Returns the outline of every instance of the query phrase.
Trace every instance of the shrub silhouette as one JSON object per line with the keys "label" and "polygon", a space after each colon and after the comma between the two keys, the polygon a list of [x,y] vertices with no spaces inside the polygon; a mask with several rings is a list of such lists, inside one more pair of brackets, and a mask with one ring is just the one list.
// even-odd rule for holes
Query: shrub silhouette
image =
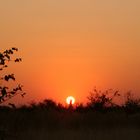
{"label": "shrub silhouette", "polygon": [[[18,94],[20,94],[23,98],[25,94],[22,90],[22,87],[24,87],[20,84],[18,84],[15,88],[11,89],[9,87],[4,84],[3,84],[5,80],[5,82],[9,82],[11,80],[15,81],[16,79],[14,74],[13,73],[11,74],[7,74],[1,77],[0,78],[1,83],[0,84],[0,104],[1,104],[6,101]],[[13,47],[13,48],[5,50],[6,51],[0,52],[0,71],[2,71],[6,68],[8,67],[9,62],[13,62],[12,61],[16,63],[22,61],[22,60],[23,59],[19,58],[12,59],[12,55],[17,51],[18,51],[18,49]]]}
{"label": "shrub silhouette", "polygon": [[135,113],[140,109],[140,99],[138,99],[134,98],[131,92],[127,92],[126,95],[126,100],[124,104],[124,106],[126,113],[130,114]]}
{"label": "shrub silhouette", "polygon": [[76,105],[76,109],[75,110],[80,113],[82,113],[86,112],[86,107],[81,103]]}
{"label": "shrub silhouette", "polygon": [[58,108],[57,107],[57,106],[56,102],[50,99],[46,99],[42,102],[40,102],[37,106],[42,109],[50,110]]}
{"label": "shrub silhouette", "polygon": [[87,104],[88,107],[97,111],[102,111],[108,108],[114,107],[117,106],[114,102],[113,104],[113,100],[116,96],[120,96],[119,91],[114,91],[111,89],[107,90],[103,92],[101,90],[97,90],[95,87],[94,90],[89,93],[91,94],[87,97],[89,101]]}

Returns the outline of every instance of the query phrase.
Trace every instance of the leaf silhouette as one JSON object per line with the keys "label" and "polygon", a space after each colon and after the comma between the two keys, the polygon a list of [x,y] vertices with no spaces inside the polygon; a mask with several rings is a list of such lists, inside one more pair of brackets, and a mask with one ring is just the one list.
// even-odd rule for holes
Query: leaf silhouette
{"label": "leaf silhouette", "polygon": [[18,51],[18,48],[12,47],[12,50]]}
{"label": "leaf silhouette", "polygon": [[13,61],[18,62],[22,61],[22,59],[21,58],[17,58]]}
{"label": "leaf silhouette", "polygon": [[15,81],[15,79],[14,74],[10,74],[12,75],[5,75],[4,79],[6,80],[4,81],[9,81],[11,79]]}

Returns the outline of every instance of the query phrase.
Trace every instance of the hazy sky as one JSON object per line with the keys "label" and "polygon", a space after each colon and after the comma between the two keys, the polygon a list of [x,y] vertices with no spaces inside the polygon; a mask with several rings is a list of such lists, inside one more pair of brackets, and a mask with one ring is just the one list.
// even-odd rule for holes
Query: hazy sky
{"label": "hazy sky", "polygon": [[95,86],[102,89],[109,88],[119,89],[123,91],[131,90],[137,93],[140,92],[140,11],[140,0],[61,0],[0,0],[0,51],[13,46],[18,47],[20,51],[17,54],[23,58],[23,63],[16,65],[11,65],[9,71],[15,73],[17,77],[17,81],[23,84],[28,94],[24,100],[26,102],[37,99],[38,100],[46,98],[52,98],[57,101],[64,102],[66,97],[69,95],[74,95],[77,101],[85,101],[89,91]]}

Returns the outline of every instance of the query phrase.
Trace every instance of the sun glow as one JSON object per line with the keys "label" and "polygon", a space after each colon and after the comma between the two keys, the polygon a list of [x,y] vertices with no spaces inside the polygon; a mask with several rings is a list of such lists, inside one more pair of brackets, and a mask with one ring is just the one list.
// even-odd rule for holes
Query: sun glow
{"label": "sun glow", "polygon": [[75,98],[72,96],[68,96],[66,99],[66,103],[70,105],[70,104],[74,104],[75,102]]}

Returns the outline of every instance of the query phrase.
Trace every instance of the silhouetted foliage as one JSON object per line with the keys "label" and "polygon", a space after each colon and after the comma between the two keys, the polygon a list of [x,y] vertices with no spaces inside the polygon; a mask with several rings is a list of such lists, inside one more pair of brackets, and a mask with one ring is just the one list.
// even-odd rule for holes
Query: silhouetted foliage
{"label": "silhouetted foliage", "polygon": [[[15,81],[16,79],[14,74],[13,73],[11,74],[7,74],[1,77],[0,78],[1,81],[0,86],[0,104],[8,100],[18,94],[20,94],[23,98],[25,94],[22,90],[23,85],[22,87],[22,85],[18,84],[15,88],[11,89],[7,86],[6,85],[8,84],[3,84],[4,80],[5,82],[9,82],[11,80]],[[14,47],[13,48],[5,50],[6,51],[0,52],[0,71],[2,71],[6,68],[8,67],[9,62],[11,62],[12,61],[16,63],[17,62],[23,61],[21,60],[23,59],[19,58],[12,59],[12,55],[17,51],[18,51],[18,49]]]}
{"label": "silhouetted foliage", "polygon": [[[118,96],[118,92],[110,92],[105,96],[106,91],[104,92],[100,92],[101,94],[94,100],[93,96],[90,96],[93,101],[98,101],[99,105],[101,102],[101,106],[90,106],[95,104],[95,102],[89,102],[87,105],[79,104],[72,105],[72,108],[69,108],[69,106],[65,106],[61,104],[58,104],[51,99],[47,99],[39,103],[33,102],[29,105],[24,105],[19,107],[15,107],[14,104],[9,103],[10,107],[4,106],[0,106],[0,120],[2,120],[0,124],[0,129],[2,133],[1,136],[9,140],[13,134],[17,134],[19,139],[31,139],[34,134],[35,136],[34,140],[40,131],[41,135],[38,139],[42,139],[42,132],[47,135],[50,133],[53,135],[60,130],[62,131],[61,135],[64,135],[64,132],[68,131],[72,131],[76,132],[74,136],[77,136],[77,130],[79,131],[80,135],[86,132],[86,131],[90,131],[90,136],[92,133],[95,135],[98,129],[102,135],[107,129],[110,136],[110,132],[114,129],[115,133],[121,129],[126,130],[130,130],[134,129],[137,133],[139,133],[140,123],[140,110],[137,109],[136,108],[140,106],[139,104],[139,100],[134,100],[129,92],[127,99],[124,106],[116,106],[113,102],[114,96]],[[124,109],[128,110],[132,107],[136,111],[132,113],[138,113],[129,116],[129,114],[126,115]],[[31,133],[31,137],[25,136]],[[110,110],[112,111],[107,111],[105,110]],[[103,112],[101,111],[105,111],[105,113]],[[15,137],[14,135],[14,139],[16,139]],[[103,139],[105,138],[100,138]]]}
{"label": "silhouetted foliage", "polygon": [[94,90],[89,93],[91,94],[87,97],[89,101],[87,104],[88,107],[97,111],[102,111],[106,109],[107,108],[117,106],[115,105],[117,104],[113,103],[113,99],[117,96],[120,96],[119,91],[114,91],[111,89],[107,90],[103,92],[101,90],[97,90],[95,87]]}
{"label": "silhouetted foliage", "polygon": [[87,107],[85,106],[81,103],[80,104],[76,104],[76,106],[75,110],[78,112],[83,113],[87,111]]}
{"label": "silhouetted foliage", "polygon": [[57,107],[57,105],[53,100],[49,99],[45,99],[43,102],[39,103],[39,105],[38,106],[44,109],[50,110],[51,109],[56,109]]}
{"label": "silhouetted foliage", "polygon": [[131,92],[127,92],[126,96],[126,100],[124,106],[126,113],[131,114],[137,112],[140,108],[140,99],[138,99],[134,98]]}

